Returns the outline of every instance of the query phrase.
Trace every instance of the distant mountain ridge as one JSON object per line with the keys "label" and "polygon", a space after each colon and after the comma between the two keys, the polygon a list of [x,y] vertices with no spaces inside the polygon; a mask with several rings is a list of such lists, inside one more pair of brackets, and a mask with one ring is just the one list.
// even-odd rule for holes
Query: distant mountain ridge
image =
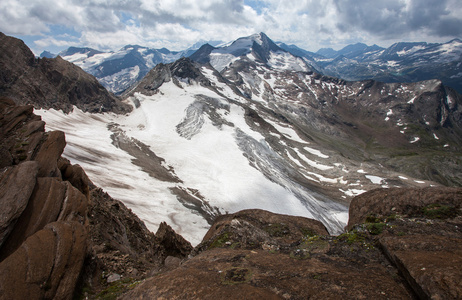
{"label": "distant mountain ridge", "polygon": [[[252,51],[263,61],[267,60],[268,50],[283,51],[304,59],[309,67],[324,75],[336,77],[351,81],[372,79],[384,82],[412,82],[435,79],[440,79],[445,84],[462,92],[462,43],[458,38],[445,43],[403,42],[396,43],[386,49],[377,45],[369,46],[363,43],[349,45],[337,51],[331,48],[323,48],[314,53],[293,45],[272,41],[263,32],[249,37],[240,38],[233,42],[219,45],[220,41],[200,41],[184,51],[171,51],[165,48],[154,49],[137,45],[128,45],[117,51],[105,52],[85,47],[71,47],[58,54],[63,58],[79,66],[87,72],[93,75],[110,91],[116,94],[120,94],[139,81],[156,65],[160,63],[170,63],[182,57],[190,57],[195,61],[202,63],[210,62],[219,72],[234,59]],[[40,57],[53,57],[54,54],[44,51]],[[220,62],[215,54],[228,54],[228,56],[220,55]]]}
{"label": "distant mountain ridge", "polygon": [[[86,47],[71,47],[59,53],[62,58],[77,65],[98,79],[102,85],[115,94],[120,94],[140,80],[155,66],[160,63],[170,63],[182,57],[187,57],[194,53],[200,46],[198,43],[207,43],[205,42],[198,42],[186,50],[178,51],[171,51],[166,48],[157,49],[136,45],[127,45],[116,51],[106,52]],[[210,41],[211,44],[217,45],[221,41]],[[50,56],[49,52],[42,55]]]}
{"label": "distant mountain ridge", "polygon": [[316,67],[318,71],[325,75],[336,77],[351,81],[372,79],[384,82],[415,82],[425,80],[438,79],[462,93],[462,40],[454,39],[446,43],[406,42],[400,42],[386,48],[375,45],[370,46],[360,43],[349,45],[338,51],[328,48],[323,48],[314,53],[305,52],[295,49],[293,45],[285,47],[285,50],[302,57],[310,64]]}

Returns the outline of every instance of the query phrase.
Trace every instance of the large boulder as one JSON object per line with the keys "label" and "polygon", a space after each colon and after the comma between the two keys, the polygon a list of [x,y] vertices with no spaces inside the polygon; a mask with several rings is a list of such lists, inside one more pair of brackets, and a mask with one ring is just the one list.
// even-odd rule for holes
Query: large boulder
{"label": "large boulder", "polygon": [[46,225],[43,229],[32,235],[12,254],[0,263],[0,299],[72,299],[72,294],[79,276],[86,252],[87,236],[85,226],[77,222],[54,222]]}
{"label": "large boulder", "polygon": [[432,188],[428,189],[384,189],[368,192],[354,199],[350,211],[351,216],[350,230],[336,237],[330,236],[320,222],[299,217],[279,215],[260,210],[248,210],[218,217],[200,244],[193,250],[191,258],[182,261],[177,267],[158,274],[124,295],[122,299],[218,299],[225,298],[284,299],[460,299],[462,295],[460,287],[462,256],[461,246],[462,240],[462,214],[460,208],[461,188]]}
{"label": "large boulder", "polygon": [[18,219],[25,209],[35,186],[38,169],[38,164],[35,162],[27,162],[17,166],[7,167],[0,175],[0,207],[3,207],[0,211],[0,247],[13,229]]}
{"label": "large boulder", "polygon": [[365,222],[369,216],[384,217],[397,214],[410,217],[419,216],[423,216],[424,212],[424,208],[430,205],[439,204],[452,206],[455,211],[461,208],[462,204],[462,189],[458,188],[438,187],[431,187],[422,189],[410,188],[402,188],[376,189],[362,194],[354,198],[349,207],[349,219],[347,229],[352,229],[354,226]]}
{"label": "large boulder", "polygon": [[460,284],[462,273],[459,267],[462,263],[462,217],[462,188],[453,188],[435,187],[420,189],[380,189],[367,192],[353,199],[350,208],[350,220],[347,228],[354,230],[368,230],[377,236],[377,243],[391,263],[397,268],[413,291],[421,299],[462,299],[462,290]]}

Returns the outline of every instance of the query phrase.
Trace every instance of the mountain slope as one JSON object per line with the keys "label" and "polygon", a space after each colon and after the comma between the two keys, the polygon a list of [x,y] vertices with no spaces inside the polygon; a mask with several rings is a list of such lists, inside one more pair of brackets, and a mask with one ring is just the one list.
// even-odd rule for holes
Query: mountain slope
{"label": "mountain slope", "polygon": [[99,112],[111,111],[121,113],[131,111],[131,107],[125,104],[104,89],[93,76],[88,74],[78,67],[58,57],[53,59],[44,58],[36,59],[28,47],[20,40],[0,33],[0,96],[12,98],[18,104],[32,104],[38,108],[48,108],[61,109],[65,112],[70,112],[74,105],[84,111]]}
{"label": "mountain slope", "polygon": [[[318,219],[333,233],[342,232],[347,220],[347,207],[353,196],[378,187],[423,187],[433,185],[460,185],[461,145],[461,95],[436,80],[407,84],[389,84],[372,81],[349,82],[313,73],[301,59],[275,47],[261,35],[253,35],[220,48],[207,47],[210,53],[199,56],[210,60],[203,65],[184,58],[170,64],[159,64],[136,86],[125,94],[137,109],[127,116],[108,114],[99,117],[77,111],[67,116],[54,110],[40,111],[49,128],[66,131],[69,144],[64,155],[85,168],[93,181],[104,188],[114,197],[123,201],[154,230],[162,220],[168,220],[176,230],[196,244],[217,215],[249,208],[258,208],[291,215],[299,215]],[[78,122],[80,131],[71,130]],[[214,68],[214,64],[222,67],[221,72]]]}
{"label": "mountain slope", "polygon": [[172,62],[184,56],[188,56],[196,50],[189,49],[184,51],[171,51],[165,48],[159,49],[153,49],[136,45],[128,45],[115,52],[103,52],[89,48],[79,48],[71,47],[59,54],[62,58],[75,64],[96,77],[102,85],[115,94],[119,94],[143,78],[148,72],[152,68],[159,63],[167,63]]}
{"label": "mountain slope", "polygon": [[314,70],[311,66],[307,64],[300,58],[291,54],[277,45],[263,33],[240,38],[224,46],[217,48],[205,45],[193,54],[190,58],[195,61],[202,63],[210,63],[216,70],[220,72],[234,61],[238,60],[244,57],[251,61],[257,61],[262,62],[276,68],[291,70],[305,70],[303,71]]}
{"label": "mountain slope", "polygon": [[326,56],[322,58],[312,56],[306,57],[308,62],[316,61],[316,66],[323,74],[350,80],[356,80],[373,79],[385,82],[415,82],[425,80],[438,79],[462,93],[462,40],[455,39],[446,43],[397,43],[385,49],[375,45],[369,46],[362,44],[350,45],[338,51],[325,49],[318,50],[317,54]]}

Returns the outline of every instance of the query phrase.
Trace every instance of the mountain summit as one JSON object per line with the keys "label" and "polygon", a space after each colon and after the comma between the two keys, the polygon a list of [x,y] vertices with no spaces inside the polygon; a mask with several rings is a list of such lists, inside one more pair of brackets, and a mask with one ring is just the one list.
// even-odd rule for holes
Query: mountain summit
{"label": "mountain summit", "polygon": [[270,65],[274,67],[280,66],[284,68],[290,68],[290,66],[299,70],[312,70],[312,67],[307,64],[297,57],[291,54],[277,45],[265,33],[260,33],[246,37],[242,37],[224,46],[216,48],[209,45],[205,45],[189,57],[195,61],[202,63],[210,63],[214,68],[220,72],[236,60],[244,58],[253,61]]}

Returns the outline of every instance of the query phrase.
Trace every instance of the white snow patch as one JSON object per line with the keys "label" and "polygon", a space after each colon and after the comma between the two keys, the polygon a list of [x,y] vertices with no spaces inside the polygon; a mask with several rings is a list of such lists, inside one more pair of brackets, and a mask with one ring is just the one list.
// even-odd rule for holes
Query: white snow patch
{"label": "white snow patch", "polygon": [[413,140],[410,141],[410,143],[414,143],[420,140],[420,138],[418,137],[414,137]]}
{"label": "white snow patch", "polygon": [[347,195],[348,196],[353,197],[361,194],[365,192],[366,192],[366,190],[356,189],[349,189],[345,191],[346,190],[340,189],[338,190],[340,191]]}
{"label": "white snow patch", "polygon": [[281,133],[288,138],[294,141],[305,144],[309,144],[306,141],[300,138],[296,131],[289,127],[286,127],[279,124],[278,123],[268,119],[266,121],[272,125]]}
{"label": "white snow patch", "polygon": [[310,153],[324,159],[329,158],[329,156],[324,154],[320,151],[319,150],[308,147],[305,146],[304,149]]}
{"label": "white snow patch", "polygon": [[328,170],[333,168],[333,166],[329,166],[321,164],[308,158],[304,155],[297,149],[295,148],[294,150],[296,151],[299,157],[309,165],[320,170]]}
{"label": "white snow patch", "polygon": [[370,175],[365,175],[366,178],[370,180],[373,184],[382,184],[385,180],[385,179],[378,176]]}

